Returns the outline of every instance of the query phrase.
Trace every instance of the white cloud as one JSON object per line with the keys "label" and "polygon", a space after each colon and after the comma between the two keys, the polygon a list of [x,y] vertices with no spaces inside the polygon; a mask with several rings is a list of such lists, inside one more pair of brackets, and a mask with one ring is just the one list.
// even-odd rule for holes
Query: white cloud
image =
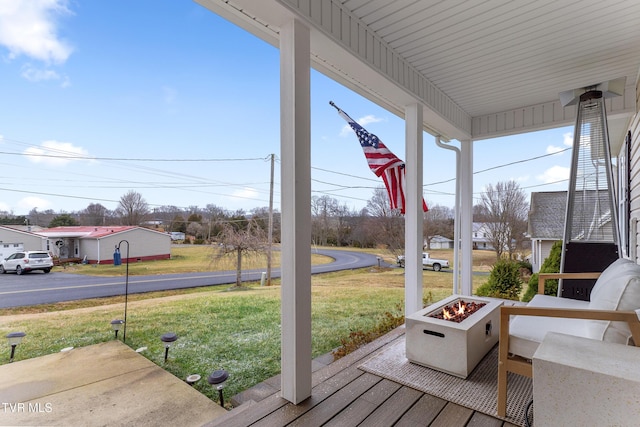
{"label": "white cloud", "polygon": [[39,68],[29,63],[22,66],[21,75],[22,77],[31,82],[52,81],[60,81],[60,87],[65,88],[71,86],[70,80],[67,75],[61,75],[56,71],[48,67],[44,68]]}
{"label": "white cloud", "polygon": [[0,212],[11,212],[11,209],[8,204],[4,203],[5,202],[0,202]]}
{"label": "white cloud", "polygon": [[379,122],[383,121],[383,119],[375,117],[376,116],[371,115],[367,115],[356,121],[362,126],[366,126],[367,124]]}
{"label": "white cloud", "polygon": [[568,147],[572,147],[573,145],[573,133],[571,132],[567,132],[563,134],[563,144]]}
{"label": "white cloud", "polygon": [[[376,117],[372,115],[368,115],[356,120],[357,123],[364,127],[369,124],[383,121],[383,119]],[[347,123],[342,129],[339,136],[343,137],[353,132],[353,131],[349,125]]]}
{"label": "white cloud", "polygon": [[571,148],[573,145],[573,132],[567,132],[563,134],[563,147],[561,146],[551,145],[547,146],[546,151],[547,154],[554,154],[563,152],[567,151],[567,148]]}
{"label": "white cloud", "polygon": [[22,55],[48,63],[63,64],[73,51],[72,45],[61,39],[58,33],[58,21],[61,16],[72,14],[67,7],[68,0],[6,0],[0,2],[0,44],[6,47],[9,52],[9,60]]}
{"label": "white cloud", "polygon": [[53,140],[48,141],[44,141],[40,147],[31,147],[25,150],[24,153],[31,162],[39,164],[45,164],[53,166],[63,166],[73,161],[81,160],[73,157],[82,157],[84,161],[87,156],[88,158],[88,151],[84,148],[75,146],[71,143],[67,142],[61,142]]}
{"label": "white cloud", "polygon": [[234,191],[233,193],[233,197],[237,198],[254,199],[258,198],[258,192],[254,189],[249,187],[245,187],[240,190]]}
{"label": "white cloud", "polygon": [[558,166],[554,166],[544,171],[541,175],[537,176],[537,179],[545,183],[551,183],[555,182],[569,179],[570,169],[569,167]]}
{"label": "white cloud", "polygon": [[22,68],[21,76],[30,81],[35,82],[49,80],[58,80],[62,77],[55,71],[50,69],[39,69],[34,67],[30,64],[25,64]]}
{"label": "white cloud", "polygon": [[546,154],[553,154],[563,152],[564,149],[565,151],[565,148],[557,146],[552,145],[548,145],[546,149]]}
{"label": "white cloud", "polygon": [[22,199],[18,202],[18,206],[24,210],[30,210],[34,208],[37,208],[42,210],[47,209],[53,205],[50,201],[34,196],[29,196]]}

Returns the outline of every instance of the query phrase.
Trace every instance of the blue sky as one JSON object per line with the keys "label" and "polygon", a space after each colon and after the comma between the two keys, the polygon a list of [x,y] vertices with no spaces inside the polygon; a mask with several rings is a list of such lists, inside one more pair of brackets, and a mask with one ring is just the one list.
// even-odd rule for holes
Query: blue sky
{"label": "blue sky", "polygon": [[[270,166],[268,156],[276,154],[274,207],[279,210],[279,63],[278,50],[189,0],[111,0],[0,0],[0,210],[26,215],[31,209],[73,212],[98,202],[114,210],[120,197],[130,190],[139,192],[152,208],[164,205],[205,207],[209,203],[231,210],[268,206]],[[312,195],[328,195],[355,210],[363,208],[377,186],[383,183],[369,170],[356,137],[328,102],[333,101],[383,141],[399,158],[404,158],[404,121],[320,74],[312,70]],[[476,142],[474,152],[474,191],[477,201],[485,185],[514,178],[526,192],[566,190],[571,151],[527,161],[571,146],[572,127]],[[453,207],[455,160],[453,153],[436,146],[432,136],[424,134],[424,195],[428,203]],[[511,163],[515,164],[483,172],[479,171]]]}

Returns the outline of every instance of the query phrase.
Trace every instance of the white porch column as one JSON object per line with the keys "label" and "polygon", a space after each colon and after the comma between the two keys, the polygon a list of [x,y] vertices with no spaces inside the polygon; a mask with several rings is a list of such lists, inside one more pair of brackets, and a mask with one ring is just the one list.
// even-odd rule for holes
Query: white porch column
{"label": "white porch column", "polygon": [[310,30],[300,21],[293,19],[282,26],[280,35],[281,99],[281,185],[282,228],[281,271],[282,276],[281,301],[281,331],[282,335],[281,362],[281,396],[296,405],[311,396],[311,194],[310,145]]}
{"label": "white porch column", "polygon": [[460,214],[461,225],[460,230],[461,250],[461,295],[472,295],[472,245],[473,237],[472,233],[473,211],[473,141],[469,140],[467,141],[461,141],[460,170],[461,185]]}
{"label": "white porch column", "polygon": [[421,104],[412,104],[405,107],[406,166],[405,171],[406,184],[405,201],[406,205],[405,218],[405,315],[414,313],[422,308],[422,294],[423,290],[422,275],[422,260],[421,255],[423,247],[423,212],[422,208],[423,192],[423,133],[422,124],[423,108]]}

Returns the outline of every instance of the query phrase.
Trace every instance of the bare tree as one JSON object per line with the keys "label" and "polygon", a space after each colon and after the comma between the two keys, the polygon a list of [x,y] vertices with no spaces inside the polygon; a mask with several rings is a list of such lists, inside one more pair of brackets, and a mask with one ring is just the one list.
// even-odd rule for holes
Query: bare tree
{"label": "bare tree", "polygon": [[91,203],[83,210],[79,212],[81,224],[88,226],[97,226],[106,225],[106,221],[109,214],[108,209],[102,205],[98,203]]}
{"label": "bare tree", "polygon": [[404,247],[404,220],[399,210],[390,209],[388,194],[384,187],[380,186],[374,189],[374,193],[367,203],[367,210],[371,217],[375,218],[376,233],[374,240],[378,242],[384,242],[389,250],[393,251],[401,251]]}
{"label": "bare tree", "polygon": [[351,233],[353,221],[352,221],[355,216],[354,212],[350,210],[346,204],[341,205],[337,205],[334,213],[335,217],[335,232],[336,244],[339,246],[345,246],[350,244]]}
{"label": "bare tree", "polygon": [[505,182],[498,182],[494,188],[490,183],[481,195],[481,200],[486,213],[486,225],[489,231],[489,238],[494,248],[498,259],[500,259],[506,250],[511,258],[512,258],[517,247],[517,242],[521,241],[520,236],[526,228],[527,214],[529,209],[525,194],[517,183],[513,180]]}
{"label": "bare tree", "polygon": [[[180,231],[178,230],[174,230],[174,218],[180,215],[180,217],[184,214],[184,210],[178,207],[171,205],[164,205],[153,209],[155,218],[161,220],[165,231]],[[182,218],[183,223],[185,218]]]}
{"label": "bare tree", "polygon": [[323,245],[327,245],[331,231],[330,221],[339,202],[335,199],[325,195],[326,196],[313,196],[311,202],[312,226],[312,241],[316,244]]}
{"label": "bare tree", "polygon": [[249,221],[247,222],[245,227],[238,227],[236,223],[224,223],[223,230],[219,237],[221,244],[218,256],[221,257],[232,252],[236,254],[236,287],[241,287],[242,283],[241,279],[242,263],[243,255],[254,254],[263,254],[266,250],[267,244],[266,231],[257,225],[255,221]]}
{"label": "bare tree", "polygon": [[29,224],[36,225],[40,225],[49,224],[58,213],[57,213],[51,209],[49,209],[42,211],[37,211],[37,208],[33,208],[29,213],[28,217],[29,219]]}
{"label": "bare tree", "polygon": [[197,239],[204,239],[206,230],[200,223],[196,222],[190,222],[187,226],[186,233],[188,235],[193,236]]}
{"label": "bare tree", "polygon": [[424,213],[423,230],[424,238],[427,245],[427,249],[431,249],[431,240],[437,235],[453,239],[454,235],[454,214],[453,209],[445,206],[428,204],[430,206],[429,211]]}
{"label": "bare tree", "polygon": [[121,197],[116,212],[121,219],[123,225],[139,225],[149,213],[148,205],[140,193],[131,190]]}
{"label": "bare tree", "polygon": [[222,208],[217,206],[214,204],[207,204],[203,211],[204,218],[206,218],[207,226],[207,240],[211,241],[213,236],[218,235],[222,233],[222,226],[219,224],[222,224],[227,215],[226,211]]}

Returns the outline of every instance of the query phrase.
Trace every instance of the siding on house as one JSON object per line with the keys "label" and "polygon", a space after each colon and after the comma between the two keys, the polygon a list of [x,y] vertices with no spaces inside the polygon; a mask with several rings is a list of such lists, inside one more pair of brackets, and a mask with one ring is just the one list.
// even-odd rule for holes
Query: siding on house
{"label": "siding on house", "polygon": [[532,270],[534,273],[539,272],[541,265],[548,256],[555,241],[563,240],[567,194],[566,190],[557,192],[535,192],[531,193],[530,209],[528,221],[528,233],[531,240],[532,250],[531,258]]}
{"label": "siding on house", "polygon": [[631,235],[630,244],[634,246],[630,249],[630,255],[637,263],[638,257],[638,242],[639,240],[637,222],[640,218],[640,116],[639,112],[640,94],[640,86],[637,81],[636,86],[636,112],[631,121],[629,129],[631,133],[631,141],[630,184],[630,210],[631,226],[628,233]]}
{"label": "siding on house", "polygon": [[427,247],[427,243],[426,238],[423,244],[423,248],[436,249],[454,249],[454,240],[438,235],[432,237],[429,245]]}
{"label": "siding on house", "polygon": [[486,223],[480,223],[474,222],[472,225],[472,244],[474,250],[495,250],[489,237],[491,233]]}
{"label": "siding on house", "polygon": [[108,235],[97,239],[97,245],[93,245],[95,249],[99,250],[99,258],[93,258],[93,260],[99,259],[101,263],[113,263],[113,256],[116,246],[120,243],[120,253],[124,264],[127,256],[127,241],[129,245],[129,263],[133,262],[162,259],[170,259],[170,254],[171,240],[170,235],[143,228],[137,227],[127,231]]}
{"label": "siding on house", "polygon": [[47,239],[31,232],[4,226],[0,226],[0,244],[4,245],[7,244],[11,245],[16,244],[22,244],[24,250],[50,250],[47,246]]}

